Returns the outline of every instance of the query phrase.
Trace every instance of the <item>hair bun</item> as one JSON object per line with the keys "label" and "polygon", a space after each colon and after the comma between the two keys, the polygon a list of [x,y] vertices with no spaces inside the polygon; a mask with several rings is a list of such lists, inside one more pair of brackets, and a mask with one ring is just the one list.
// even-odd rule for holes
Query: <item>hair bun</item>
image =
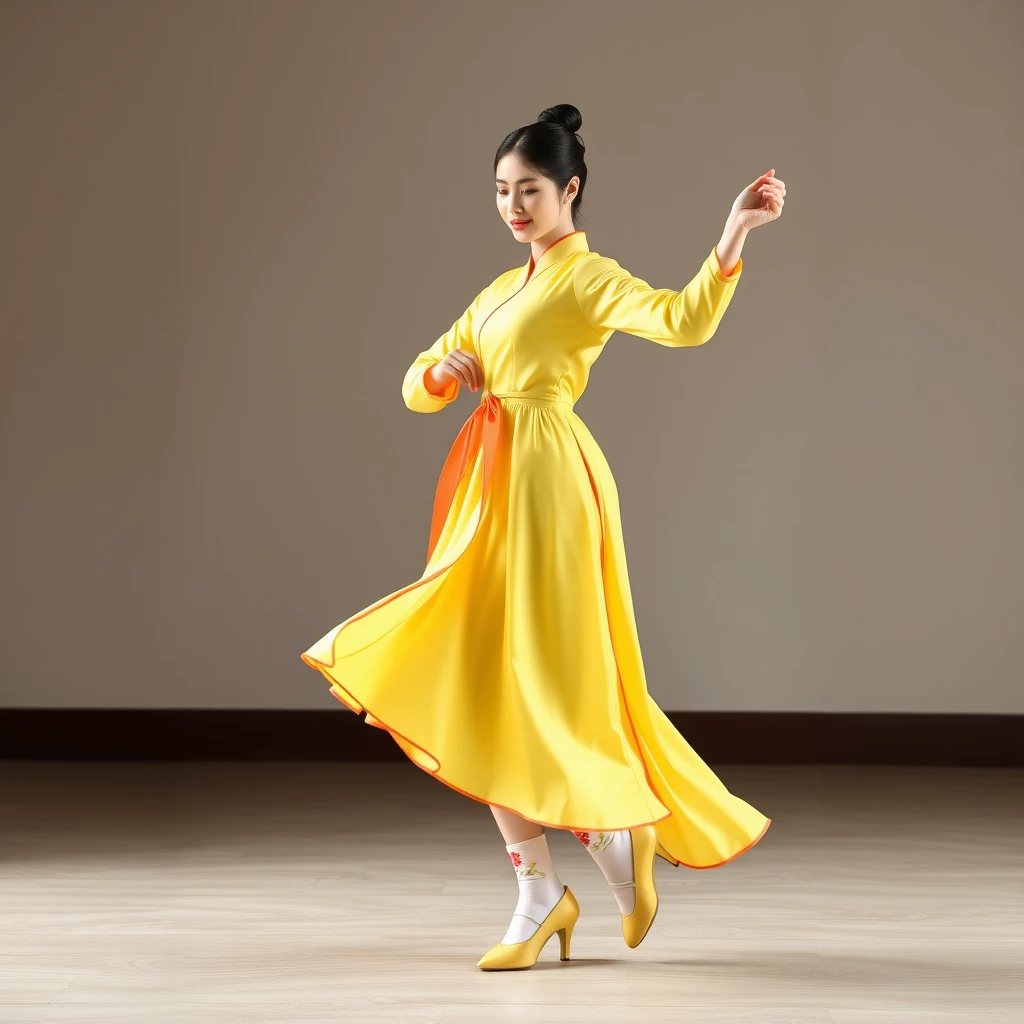
{"label": "hair bun", "polygon": [[571,104],[558,104],[544,110],[537,118],[538,122],[550,121],[559,123],[573,133],[578,132],[582,126],[582,116],[578,108]]}

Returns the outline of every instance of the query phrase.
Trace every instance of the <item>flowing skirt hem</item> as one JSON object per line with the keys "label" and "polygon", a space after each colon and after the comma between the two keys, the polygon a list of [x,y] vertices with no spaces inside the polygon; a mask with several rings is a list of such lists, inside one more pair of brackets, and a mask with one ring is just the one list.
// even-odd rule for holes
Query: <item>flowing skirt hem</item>
{"label": "flowing skirt hem", "polygon": [[[570,831],[596,831],[593,827],[585,824],[543,821],[516,808],[504,805],[458,786],[441,774],[441,763],[435,755],[413,739],[397,731],[379,718],[367,707],[359,702],[331,675],[327,666],[306,652],[301,655],[303,662],[322,673],[329,683],[329,692],[350,710],[358,714],[365,711],[365,723],[389,733],[403,752],[412,763],[456,792],[482,804],[497,806],[544,827]],[[730,862],[749,850],[763,837],[772,821],[768,817],[761,831],[752,841],[723,860],[710,864],[690,864],[672,857],[659,841],[656,850],[657,855],[674,867],[685,867],[699,870],[720,867]],[[632,829],[666,820],[672,816],[669,812],[654,819],[624,824],[613,829],[603,826],[604,831]]]}

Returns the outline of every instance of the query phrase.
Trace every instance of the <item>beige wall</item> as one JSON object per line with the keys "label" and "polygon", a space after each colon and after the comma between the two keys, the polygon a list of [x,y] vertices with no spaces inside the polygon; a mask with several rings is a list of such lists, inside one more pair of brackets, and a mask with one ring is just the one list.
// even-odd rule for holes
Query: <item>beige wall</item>
{"label": "beige wall", "polygon": [[338,707],[298,654],[336,623],[421,574],[437,472],[476,395],[435,416],[407,411],[399,392],[406,367],[497,273],[527,260],[494,211],[490,162],[503,136],[558,101],[580,106],[591,175],[584,208],[590,245],[655,284],[681,287],[701,266],[739,189],[773,164],[789,188],[784,218],[747,239],[744,277],[716,338],[700,349],[670,350],[620,333],[611,339],[577,408],[603,447],[618,481],[636,610],[652,696],[666,709],[1023,712],[1024,349],[1020,324],[1022,9],[1020,3],[516,4],[37,2],[0,3],[0,184],[2,188],[2,631],[0,704],[12,706]]}

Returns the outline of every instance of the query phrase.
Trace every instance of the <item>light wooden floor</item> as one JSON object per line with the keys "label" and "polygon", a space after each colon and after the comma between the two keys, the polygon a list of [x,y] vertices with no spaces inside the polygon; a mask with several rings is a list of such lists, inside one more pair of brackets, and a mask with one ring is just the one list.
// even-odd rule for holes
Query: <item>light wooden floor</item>
{"label": "light wooden floor", "polygon": [[643,945],[632,951],[623,944],[614,900],[585,850],[567,833],[548,831],[556,865],[583,908],[568,963],[559,963],[555,937],[531,971],[484,973],[474,966],[479,956],[503,936],[517,896],[514,874],[489,811],[408,764],[187,764],[0,762],[0,1020],[20,1024],[78,1022],[174,1024],[416,1022],[420,1024],[489,1024],[495,1022],[790,1024],[1019,1024],[1024,1021],[1024,772],[995,769],[719,768],[723,782],[774,819],[761,844],[729,865],[704,872],[657,863],[660,915]]}

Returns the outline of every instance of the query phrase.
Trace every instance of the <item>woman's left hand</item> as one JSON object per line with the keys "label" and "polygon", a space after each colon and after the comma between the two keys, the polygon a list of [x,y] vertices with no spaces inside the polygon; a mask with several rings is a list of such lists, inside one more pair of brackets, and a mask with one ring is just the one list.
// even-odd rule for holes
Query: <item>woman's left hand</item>
{"label": "woman's left hand", "polygon": [[773,167],[765,174],[758,178],[742,191],[733,203],[730,217],[739,228],[746,231],[777,219],[781,214],[785,199],[786,189],[783,181],[775,177],[775,171]]}

